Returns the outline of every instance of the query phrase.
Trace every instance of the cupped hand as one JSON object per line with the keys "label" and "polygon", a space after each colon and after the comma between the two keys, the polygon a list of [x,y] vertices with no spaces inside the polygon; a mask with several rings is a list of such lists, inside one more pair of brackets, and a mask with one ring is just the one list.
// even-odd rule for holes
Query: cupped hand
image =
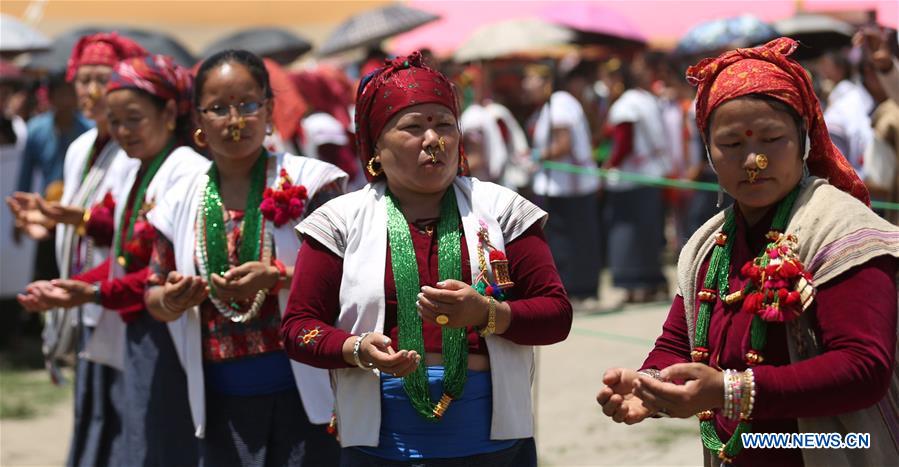
{"label": "cupped hand", "polygon": [[[682,418],[687,418],[705,410],[723,407],[723,372],[701,363],[679,363],[662,370],[661,375],[663,381],[647,378],[639,379],[633,393],[642,400],[645,405],[654,411],[662,410],[673,417]],[[683,385],[664,381],[683,381]]]}
{"label": "cupped hand", "polygon": [[211,282],[215,290],[216,298],[225,301],[239,301],[252,299],[259,290],[269,289],[275,286],[280,277],[280,273],[276,267],[270,266],[258,261],[244,263],[229,270],[222,276],[211,274]]}
{"label": "cupped hand", "polygon": [[611,418],[617,423],[624,423],[630,425],[638,423],[656,412],[647,407],[640,398],[633,392],[639,380],[653,378],[639,374],[633,370],[622,368],[614,368],[606,371],[603,376],[603,382],[604,386],[596,396],[596,400],[602,407],[603,413]]}
{"label": "cupped hand", "polygon": [[403,377],[415,371],[421,361],[421,357],[415,350],[401,350],[397,353],[391,346],[391,339],[383,334],[375,332],[365,336],[360,346],[359,356],[361,361],[365,364],[373,364],[379,371],[399,377]]}
{"label": "cupped hand", "polygon": [[169,313],[179,314],[203,302],[208,296],[208,289],[206,281],[202,278],[198,276],[185,276],[175,271],[170,271],[165,282],[162,286],[162,293],[164,306]]}
{"label": "cupped hand", "polygon": [[452,328],[458,328],[470,326],[482,326],[486,324],[488,315],[488,299],[480,295],[474,288],[463,282],[455,280],[446,280],[436,284],[437,287],[423,286],[418,296],[417,307],[420,315],[424,321],[439,325],[436,320],[437,315],[444,315],[450,320],[444,326]]}
{"label": "cupped hand", "polygon": [[37,197],[37,202],[38,208],[43,215],[55,222],[70,225],[79,225],[83,221],[84,215],[84,209],[80,207],[68,205],[64,205],[56,201],[47,201],[41,197]]}

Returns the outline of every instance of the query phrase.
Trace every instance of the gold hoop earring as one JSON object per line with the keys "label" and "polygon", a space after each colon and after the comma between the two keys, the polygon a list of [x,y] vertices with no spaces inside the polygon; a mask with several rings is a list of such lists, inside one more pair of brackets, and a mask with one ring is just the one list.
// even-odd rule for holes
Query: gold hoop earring
{"label": "gold hoop earring", "polygon": [[[380,162],[375,161],[375,157],[369,158],[366,168],[368,173],[373,177],[377,177],[383,174],[383,169],[381,166]],[[377,168],[373,165],[377,162]]]}
{"label": "gold hoop earring", "polygon": [[204,137],[203,129],[198,129],[194,132],[193,137],[195,144],[198,148],[203,148],[207,146],[207,142]]}

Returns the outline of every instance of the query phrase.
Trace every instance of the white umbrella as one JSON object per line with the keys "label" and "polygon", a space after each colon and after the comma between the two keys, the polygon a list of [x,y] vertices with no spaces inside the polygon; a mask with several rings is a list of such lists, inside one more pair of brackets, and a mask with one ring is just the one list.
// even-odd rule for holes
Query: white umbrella
{"label": "white umbrella", "polygon": [[496,58],[519,53],[540,51],[573,42],[576,34],[570,29],[533,18],[523,18],[504,21],[483,26],[474,32],[457,50],[454,55],[454,59],[459,62],[464,62]]}
{"label": "white umbrella", "polygon": [[812,59],[830,50],[838,49],[851,46],[851,41],[856,29],[850,24],[828,16],[805,13],[800,13],[795,16],[774,22],[775,28],[782,34],[799,41],[801,45],[797,50],[793,57],[800,60]]}
{"label": "white umbrella", "polygon": [[5,14],[0,14],[0,52],[7,53],[19,53],[31,51],[47,49],[50,45],[50,40],[33,28],[27,25],[15,17]]}

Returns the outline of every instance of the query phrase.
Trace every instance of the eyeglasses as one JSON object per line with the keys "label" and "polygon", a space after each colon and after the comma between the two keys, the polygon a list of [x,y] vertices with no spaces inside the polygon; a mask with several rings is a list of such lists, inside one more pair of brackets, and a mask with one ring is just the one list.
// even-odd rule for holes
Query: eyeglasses
{"label": "eyeglasses", "polygon": [[213,118],[219,119],[228,117],[231,113],[231,108],[235,108],[239,116],[247,117],[256,115],[262,107],[265,101],[260,102],[242,102],[238,104],[234,104],[222,105],[216,104],[206,108],[198,108],[197,110],[203,114]]}

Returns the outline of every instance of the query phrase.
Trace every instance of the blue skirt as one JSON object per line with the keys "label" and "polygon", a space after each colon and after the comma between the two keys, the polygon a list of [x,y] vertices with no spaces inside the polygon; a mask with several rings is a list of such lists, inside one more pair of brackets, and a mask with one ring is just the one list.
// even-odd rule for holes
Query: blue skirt
{"label": "blue skirt", "polygon": [[[403,379],[381,373],[381,426],[378,447],[358,447],[360,451],[380,458],[398,461],[414,459],[458,458],[499,451],[511,448],[517,440],[490,440],[490,433],[492,406],[492,384],[490,371],[469,371],[463,395],[452,402],[440,421],[434,422],[423,418],[412,405],[403,387]],[[427,367],[431,401],[439,400],[442,394],[444,370],[442,366]]]}
{"label": "blue skirt", "polygon": [[[74,426],[66,466],[114,466],[121,465],[124,458],[121,413],[122,415],[123,381],[122,374],[114,368],[78,357],[76,364],[74,383]],[[93,333],[93,328],[81,324],[78,350],[80,354]]]}
{"label": "blue skirt", "polygon": [[166,324],[155,320],[144,310],[138,319],[127,325],[127,344],[125,366],[125,410],[123,414],[127,457],[121,465],[134,466],[195,466],[198,462],[198,440],[194,434],[194,427],[189,406],[186,376],[182,368]]}

